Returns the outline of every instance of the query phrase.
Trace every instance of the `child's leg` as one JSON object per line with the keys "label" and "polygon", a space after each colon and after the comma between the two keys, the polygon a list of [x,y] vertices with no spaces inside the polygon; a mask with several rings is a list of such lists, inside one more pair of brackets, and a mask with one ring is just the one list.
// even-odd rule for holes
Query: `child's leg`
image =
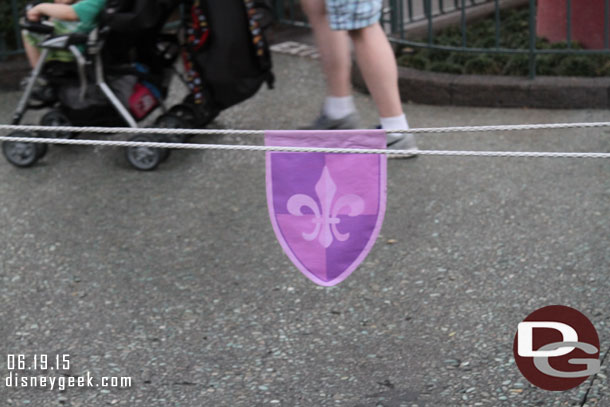
{"label": "child's leg", "polygon": [[31,67],[34,68],[38,62],[40,57],[40,51],[30,40],[29,35],[25,30],[22,33],[23,42],[27,57]]}

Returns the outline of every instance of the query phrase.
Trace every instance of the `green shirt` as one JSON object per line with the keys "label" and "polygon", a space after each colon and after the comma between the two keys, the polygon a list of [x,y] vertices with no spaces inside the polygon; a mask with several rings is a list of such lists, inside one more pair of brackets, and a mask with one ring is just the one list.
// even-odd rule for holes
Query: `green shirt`
{"label": "green shirt", "polygon": [[88,33],[94,29],[97,25],[99,14],[104,8],[107,0],[82,0],[72,6],[79,19],[79,24],[76,30],[78,32]]}

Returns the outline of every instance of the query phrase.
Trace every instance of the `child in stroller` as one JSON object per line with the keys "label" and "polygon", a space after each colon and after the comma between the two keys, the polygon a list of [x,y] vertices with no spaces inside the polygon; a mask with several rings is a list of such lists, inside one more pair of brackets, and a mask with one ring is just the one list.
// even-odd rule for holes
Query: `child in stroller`
{"label": "child in stroller", "polygon": [[[45,126],[98,125],[138,127],[137,123],[163,104],[171,77],[171,68],[178,54],[177,40],[175,36],[161,34],[161,29],[174,7],[171,1],[165,0],[150,1],[142,0],[136,3],[146,3],[150,11],[145,18],[135,18],[130,22],[139,23],[136,35],[124,36],[110,29],[111,20],[132,12],[133,2],[108,0],[83,0],[73,6],[46,3],[30,7],[24,19],[20,22],[22,29],[43,38],[38,41],[39,55],[30,51],[30,60],[35,64],[13,118],[13,124],[19,124],[28,109],[52,108],[42,118],[40,124]],[[4,155],[9,162],[19,167],[30,167],[46,154],[48,145],[37,143],[4,142],[2,146]],[[80,21],[80,25],[89,25],[83,29],[57,34],[55,30],[57,25],[47,21],[34,21],[46,16],[79,20],[83,9],[87,14],[87,21]],[[59,132],[43,132],[34,135],[22,132],[11,135],[22,137],[73,138],[75,134]],[[140,169],[149,169],[149,163],[138,159],[141,155],[138,150],[130,149],[127,156],[130,163]],[[59,60],[48,56],[62,52],[64,57]],[[97,28],[92,22],[98,19]],[[33,91],[43,83],[43,87]],[[164,152],[157,152],[160,157]]]}
{"label": "child in stroller", "polygon": [[[54,3],[41,3],[29,6],[26,11],[27,19],[31,22],[38,22],[44,17],[52,20],[55,35],[68,34],[76,32],[85,34],[94,29],[97,24],[97,19],[99,15],[104,8],[106,0],[83,0],[79,2],[74,0],[55,0]],[[42,36],[24,30],[23,37],[25,50],[32,69],[38,62],[40,55],[40,50],[38,46],[42,40]],[[58,51],[55,58],[62,61],[69,62],[73,61],[73,57],[70,53]]]}
{"label": "child in stroller", "polygon": [[[168,128],[205,127],[221,110],[252,96],[264,81],[271,83],[270,58],[262,30],[259,9],[253,0],[230,0],[220,2],[201,0],[106,0],[106,5],[100,16],[98,26],[89,33],[76,32],[70,34],[54,35],[52,26],[44,22],[21,21],[21,28],[47,36],[39,43],[41,55],[30,77],[13,119],[13,124],[19,124],[28,109],[52,108],[41,120],[41,125],[52,126],[128,125],[133,128],[159,106],[164,110],[155,123],[155,127]],[[47,144],[18,142],[3,142],[3,152],[8,161],[19,167],[30,167],[45,155]],[[174,70],[174,63],[182,49],[189,93],[183,102],[167,110],[163,104]],[[126,150],[126,158],[136,169],[149,170],[156,168],[168,155],[168,149],[132,147]],[[162,33],[168,18],[178,5],[182,5],[184,39],[180,45],[177,34]],[[20,131],[10,135],[20,137],[40,137],[71,138],[77,135],[59,131],[30,134]],[[56,50],[69,51],[74,57],[74,62],[67,63],[47,62],[49,53]],[[183,137],[156,135],[137,135],[129,140],[183,142]],[[33,89],[42,74],[47,83],[36,103],[31,102]],[[235,21],[244,22],[236,26]]]}

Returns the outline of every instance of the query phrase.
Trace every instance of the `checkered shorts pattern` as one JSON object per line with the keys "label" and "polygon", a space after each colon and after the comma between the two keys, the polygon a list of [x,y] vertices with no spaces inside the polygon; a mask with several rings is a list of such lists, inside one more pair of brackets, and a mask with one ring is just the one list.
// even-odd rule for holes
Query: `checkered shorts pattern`
{"label": "checkered shorts pattern", "polygon": [[382,0],[326,0],[326,7],[328,20],[332,30],[353,30],[363,28],[372,25],[380,20],[382,8]]}

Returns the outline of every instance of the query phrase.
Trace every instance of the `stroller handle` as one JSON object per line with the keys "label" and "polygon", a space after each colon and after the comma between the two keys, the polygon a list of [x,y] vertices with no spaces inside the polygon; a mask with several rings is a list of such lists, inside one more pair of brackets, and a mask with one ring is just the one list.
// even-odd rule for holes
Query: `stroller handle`
{"label": "stroller handle", "polygon": [[34,33],[45,34],[51,34],[54,32],[54,28],[53,24],[49,22],[46,16],[41,17],[40,21],[32,21],[27,18],[28,11],[38,4],[43,3],[43,1],[36,1],[30,2],[25,6],[23,16],[19,22],[20,28]]}
{"label": "stroller handle", "polygon": [[43,21],[35,22],[31,21],[26,18],[21,18],[19,24],[21,29],[36,33],[43,34],[52,34],[54,31],[54,27],[52,23]]}

